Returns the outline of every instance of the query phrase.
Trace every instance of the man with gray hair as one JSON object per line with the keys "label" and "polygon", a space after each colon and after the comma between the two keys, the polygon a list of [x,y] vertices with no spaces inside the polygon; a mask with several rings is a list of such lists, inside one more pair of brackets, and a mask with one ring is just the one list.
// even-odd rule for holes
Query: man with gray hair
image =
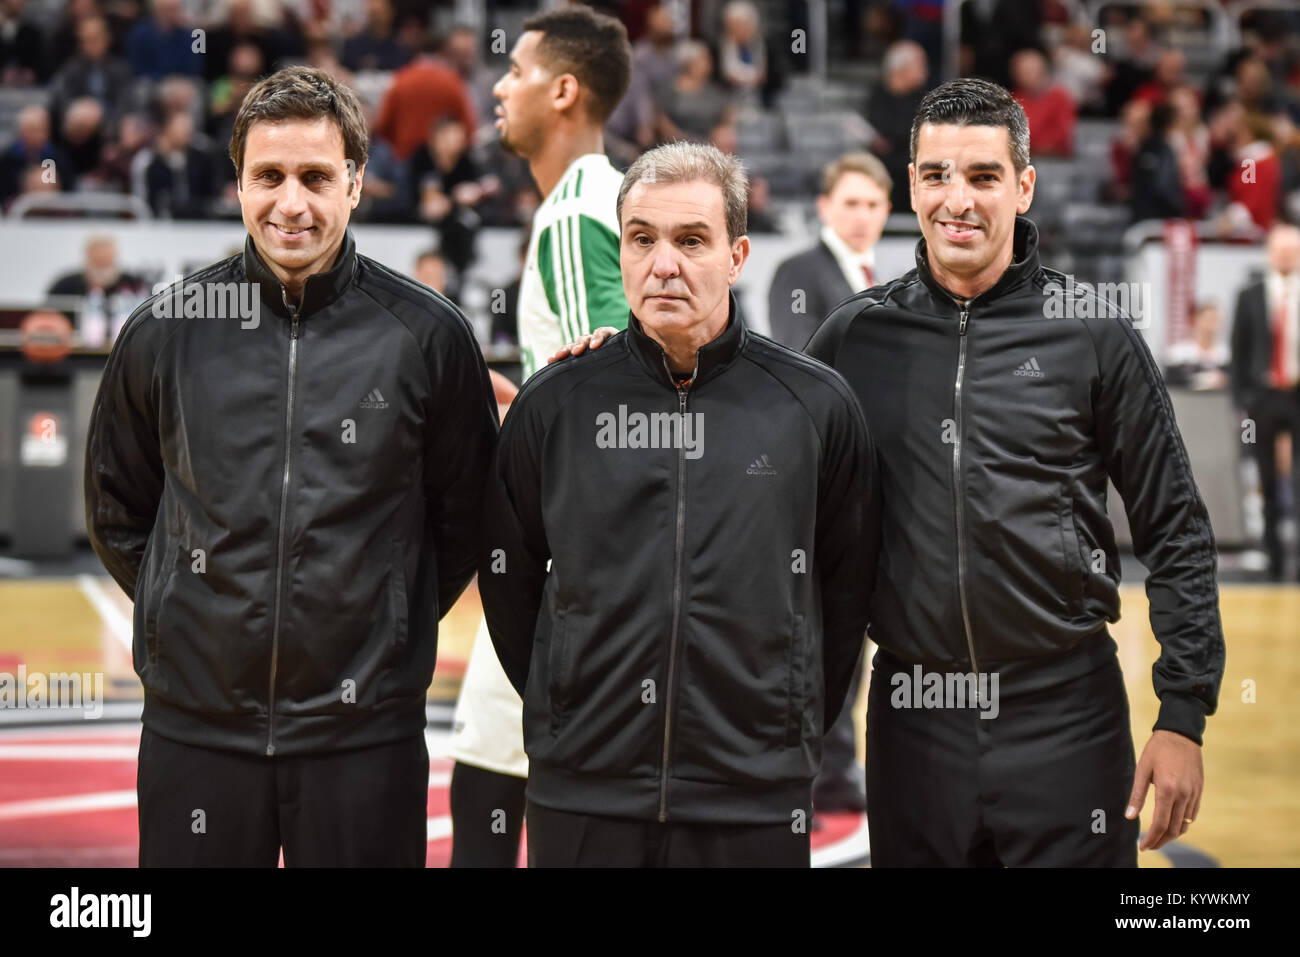
{"label": "man with gray hair", "polygon": [[868,622],[879,522],[874,453],[860,409],[844,381],[824,365],[748,332],[731,291],[748,257],[745,176],[737,160],[709,146],[674,142],[643,155],[627,172],[618,196],[621,280],[630,308],[627,328],[600,350],[538,371],[513,404],[490,476],[479,584],[491,637],[506,675],[524,698],[524,739],[529,761],[527,824],[530,866],[808,865],[811,784],[819,764],[822,734],[840,712]]}

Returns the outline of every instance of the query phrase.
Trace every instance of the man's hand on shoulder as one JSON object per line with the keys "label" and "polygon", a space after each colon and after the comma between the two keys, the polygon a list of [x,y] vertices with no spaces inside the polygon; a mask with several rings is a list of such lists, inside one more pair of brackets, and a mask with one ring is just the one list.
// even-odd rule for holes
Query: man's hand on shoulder
{"label": "man's hand on shoulder", "polygon": [[599,327],[591,333],[581,336],[576,340],[565,345],[547,360],[549,364],[568,357],[581,355],[587,348],[598,349],[607,339],[621,331],[612,327]]}

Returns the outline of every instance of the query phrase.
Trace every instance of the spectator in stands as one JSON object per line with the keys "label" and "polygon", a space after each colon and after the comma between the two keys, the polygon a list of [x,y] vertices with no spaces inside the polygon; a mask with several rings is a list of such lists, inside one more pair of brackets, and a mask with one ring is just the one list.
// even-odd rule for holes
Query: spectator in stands
{"label": "spectator in stands", "polygon": [[1168,102],[1173,109],[1174,116],[1170,131],[1170,143],[1177,157],[1186,204],[1186,216],[1198,220],[1206,216],[1214,197],[1206,174],[1210,148],[1208,127],[1202,122],[1200,101],[1196,92],[1191,86],[1181,86],[1170,91]]}
{"label": "spectator in stands", "polygon": [[1025,49],[1017,52],[1012,58],[1010,66],[1013,95],[1024,110],[1029,123],[1032,156],[1070,157],[1073,153],[1073,137],[1076,120],[1076,106],[1068,91],[1051,77],[1046,57],[1037,49]]}
{"label": "spectator in stands", "polygon": [[1170,143],[1170,129],[1173,119],[1173,108],[1167,102],[1152,106],[1148,134],[1139,147],[1134,160],[1133,181],[1129,204],[1133,220],[1180,218],[1186,214],[1186,202],[1177,157]]}
{"label": "spectator in stands", "polygon": [[142,151],[136,158],[133,180],[133,192],[148,204],[157,217],[172,219],[188,219],[203,218],[217,193],[217,183],[212,156],[206,151],[195,146],[193,122],[187,113],[177,112],[168,117],[160,132],[155,145]]}
{"label": "spectator in stands", "polygon": [[35,170],[38,177],[48,169],[47,177],[56,189],[71,190],[75,184],[71,163],[52,139],[50,116],[44,106],[30,105],[21,110],[17,117],[17,136],[0,156],[0,205],[7,208],[11,201],[24,190],[30,171]]}
{"label": "spectator in stands", "polygon": [[450,114],[460,121],[468,138],[478,127],[478,120],[474,113],[464,81],[438,54],[439,45],[436,40],[428,39],[420,56],[397,72],[381,103],[378,120],[371,134],[387,139],[400,161],[407,161],[428,136],[434,120]]}
{"label": "spectator in stands", "polygon": [[769,320],[772,339],[801,351],[834,306],[848,297],[884,281],[887,277],[877,276],[874,249],[890,212],[891,178],[884,164],[875,155],[851,152],[827,165],[822,172],[821,193],[817,200],[817,214],[822,223],[818,243],[779,264],[769,289]]}
{"label": "spectator in stands", "polygon": [[104,147],[99,173],[103,187],[114,192],[128,194],[132,191],[131,171],[135,156],[152,142],[153,132],[149,119],[142,113],[127,113],[119,122],[114,136]]}
{"label": "spectator in stands", "polygon": [[1264,508],[1264,539],[1270,580],[1280,581],[1284,573],[1284,554],[1280,531],[1282,516],[1276,452],[1277,437],[1284,432],[1291,436],[1293,503],[1300,505],[1300,229],[1290,224],[1278,224],[1270,230],[1267,242],[1267,272],[1263,278],[1246,287],[1238,296],[1232,334],[1231,365],[1233,397],[1255,425],[1253,450],[1258,464]]}
{"label": "spectator in stands", "polygon": [[94,234],[84,242],[84,268],[57,277],[47,290],[47,296],[81,297],[87,300],[81,309],[63,311],[82,336],[94,343],[102,343],[107,336],[108,318],[127,313],[151,293],[149,284],[140,276],[122,271],[119,265],[117,243],[111,235]]}
{"label": "spectator in stands", "polygon": [[51,111],[57,124],[71,102],[86,95],[99,101],[109,122],[115,121],[129,106],[137,83],[126,60],[110,55],[111,38],[106,20],[99,16],[92,16],[77,25],[78,54],[59,69],[52,79],[50,94]]}
{"label": "spectator in stands", "polygon": [[419,254],[415,267],[414,278],[418,281],[440,293],[446,294],[447,286],[447,263],[443,256],[435,250],[429,250]]}
{"label": "spectator in stands", "polygon": [[767,80],[768,58],[758,8],[749,0],[732,0],[724,7],[722,22],[723,27],[718,46],[722,81],[743,101],[756,102],[760,91]]}
{"label": "spectator in stands", "polygon": [[1226,181],[1229,204],[1220,223],[1222,231],[1239,233],[1248,230],[1252,225],[1261,230],[1271,229],[1281,209],[1281,162],[1272,142],[1273,131],[1270,119],[1259,113],[1247,113],[1235,128],[1236,135],[1234,168]]}
{"label": "spectator in stands", "polygon": [[892,206],[900,211],[911,210],[908,182],[909,145],[912,120],[926,91],[929,69],[924,49],[918,44],[904,39],[888,46],[884,59],[882,80],[870,92],[865,113],[867,121],[876,134],[870,145],[871,151],[883,161],[893,183],[890,199]]}
{"label": "spectator in stands", "polygon": [[1112,141],[1110,150],[1111,180],[1106,190],[1109,201],[1127,204],[1132,193],[1135,160],[1139,149],[1149,134],[1151,107],[1146,101],[1130,100],[1123,106],[1120,129]]}
{"label": "spectator in stands", "polygon": [[269,26],[259,23],[255,14],[252,0],[230,0],[224,18],[212,26],[207,32],[207,54],[205,58],[205,76],[208,81],[217,80],[228,67],[231,50],[237,45],[244,42],[256,44],[261,52],[264,69],[269,72],[274,69],[283,53],[282,47],[290,46],[282,32],[273,30]]}
{"label": "spectator in stands", "polygon": [[1114,73],[1104,57],[1093,52],[1094,40],[1090,28],[1082,23],[1073,23],[1065,29],[1063,41],[1052,48],[1052,58],[1057,79],[1065,88],[1077,105],[1079,114],[1085,116],[1099,116],[1104,114],[1104,87]]}
{"label": "spectator in stands", "polygon": [[77,189],[84,190],[103,184],[98,175],[104,144],[104,122],[103,109],[98,101],[88,96],[77,99],[70,104],[63,118],[61,130],[60,143],[69,160]]}
{"label": "spectator in stands", "polygon": [[1279,156],[1281,167],[1282,210],[1284,217],[1293,222],[1300,222],[1300,128],[1285,111],[1273,116],[1274,140]]}
{"label": "spectator in stands", "polygon": [[482,125],[491,126],[496,104],[491,91],[497,77],[482,61],[480,54],[480,32],[469,26],[456,26],[448,33],[441,50],[441,56],[461,78],[469,95],[470,101],[478,121]]}
{"label": "spectator in stands", "polygon": [[139,7],[131,3],[124,5],[115,3],[101,9],[98,0],[68,0],[63,13],[47,45],[47,75],[51,75],[60,67],[77,55],[79,48],[79,27],[85,21],[94,17],[103,17],[108,24],[110,36],[110,50],[115,56],[126,57],[126,36],[138,18]]}
{"label": "spectator in stands", "polygon": [[[354,215],[356,219],[370,222],[403,223],[412,220],[412,199],[410,186],[408,164],[398,160],[390,144],[382,139],[372,137],[365,173],[365,188]],[[375,110],[366,105],[367,128],[374,128]]]}
{"label": "spectator in stands", "polygon": [[391,0],[366,0],[366,23],[362,30],[345,41],[342,49],[341,62],[348,70],[355,71],[369,70],[394,71],[406,65],[413,54],[398,42],[394,28],[394,12]]}
{"label": "spectator in stands", "polygon": [[732,98],[728,91],[713,81],[713,58],[707,46],[700,41],[687,41],[681,45],[681,63],[677,77],[672,86],[667,90],[656,118],[656,135],[659,142],[682,140],[705,142],[716,127],[726,122],[733,109]]}
{"label": "spectator in stands", "polygon": [[40,29],[24,15],[25,0],[0,0],[0,87],[28,87],[45,78],[44,41]]}
{"label": "spectator in stands", "polygon": [[[1008,88],[1011,82],[1008,70],[1010,58],[1016,50],[1040,46],[1042,41],[1043,0],[987,0],[982,3],[966,3],[961,10],[961,40],[964,47],[962,58],[962,74],[981,76]],[[932,50],[927,55],[933,57]]]}
{"label": "spectator in stands", "polygon": [[439,235],[439,249],[458,275],[463,275],[474,260],[474,244],[481,222],[475,210],[490,185],[480,180],[480,172],[469,154],[466,130],[459,118],[449,115],[431,122],[428,140],[414,151],[410,163],[409,180],[417,201],[419,219],[434,225]]}
{"label": "spectator in stands", "polygon": [[680,48],[671,12],[666,6],[660,5],[651,8],[646,15],[646,33],[633,47],[632,72],[627,93],[606,124],[605,141],[607,153],[624,166],[630,165],[640,153],[654,145],[656,110],[661,109],[677,74]]}
{"label": "spectator in stands", "polygon": [[[1114,57],[1115,65],[1112,77],[1106,87],[1105,97],[1108,115],[1118,115],[1123,107],[1140,87],[1152,78],[1161,51],[1152,41],[1150,30],[1145,20],[1138,16],[1130,20],[1123,31],[1119,50],[1108,50],[1108,55]],[[1109,36],[1117,31],[1110,31]]]}
{"label": "spectator in stands", "polygon": [[139,21],[131,30],[127,39],[128,59],[132,70],[137,77],[158,80],[169,75],[201,76],[203,53],[194,51],[194,40],[180,0],[152,0],[153,17]]}
{"label": "spectator in stands", "polygon": [[1198,304],[1194,310],[1190,336],[1172,346],[1167,358],[1165,376],[1167,386],[1201,390],[1217,390],[1229,387],[1230,356],[1227,343],[1220,339],[1222,317],[1217,303],[1210,300]]}
{"label": "spectator in stands", "polygon": [[207,127],[215,143],[228,143],[239,107],[257,79],[265,73],[266,66],[263,61],[261,49],[255,44],[241,41],[230,50],[228,72],[210,85]]}
{"label": "spectator in stands", "polygon": [[1273,114],[1284,109],[1284,102],[1280,92],[1275,89],[1272,75],[1263,59],[1256,56],[1250,56],[1243,59],[1237,66],[1235,71],[1236,83],[1234,98],[1247,113]]}
{"label": "spectator in stands", "polygon": [[1209,151],[1207,162],[1207,178],[1213,190],[1226,191],[1229,178],[1238,172],[1235,153],[1239,127],[1244,124],[1245,112],[1239,102],[1228,98],[1209,113],[1207,122]]}
{"label": "spectator in stands", "polygon": [[1172,91],[1187,84],[1185,69],[1185,56],[1179,49],[1163,49],[1159,54],[1154,71],[1150,79],[1140,85],[1133,94],[1134,98],[1143,100],[1154,106],[1167,102],[1169,96]]}

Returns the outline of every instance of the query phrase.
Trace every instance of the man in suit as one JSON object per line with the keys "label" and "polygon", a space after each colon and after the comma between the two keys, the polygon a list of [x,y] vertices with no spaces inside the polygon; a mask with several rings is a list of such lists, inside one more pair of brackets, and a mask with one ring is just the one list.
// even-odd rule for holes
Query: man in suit
{"label": "man in suit", "polygon": [[841,301],[876,284],[882,278],[876,275],[874,249],[891,209],[889,197],[893,182],[883,163],[872,154],[857,152],[840,157],[823,169],[821,194],[816,204],[822,225],[818,244],[780,264],[775,274],[769,291],[769,313],[772,338],[791,348],[802,349],[823,319]]}
{"label": "man in suit", "polygon": [[1253,446],[1258,463],[1264,506],[1264,542],[1268,553],[1270,580],[1281,581],[1284,570],[1284,555],[1280,535],[1280,504],[1278,496],[1276,442],[1279,433],[1291,434],[1293,507],[1300,507],[1300,371],[1300,227],[1281,223],[1271,228],[1267,242],[1268,271],[1263,278],[1246,287],[1238,296],[1233,329],[1231,366],[1234,397],[1255,425]]}

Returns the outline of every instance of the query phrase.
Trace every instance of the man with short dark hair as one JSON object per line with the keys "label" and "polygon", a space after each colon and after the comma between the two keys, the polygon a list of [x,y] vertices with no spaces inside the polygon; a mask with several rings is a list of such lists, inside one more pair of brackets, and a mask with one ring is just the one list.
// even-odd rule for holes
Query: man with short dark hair
{"label": "man with short dark hair", "polygon": [[481,491],[496,440],[497,410],[486,367],[465,316],[446,298],[358,253],[346,225],[360,198],[369,140],[357,95],[319,70],[295,66],[264,79],[249,92],[236,119],[230,147],[248,239],[243,252],[168,287],[133,312],[108,361],[89,425],[85,480],[88,533],[98,556],[135,604],[134,663],[145,689],[138,778],[141,865],[275,866],[282,850],[285,865],[423,866],[426,857],[428,760],[424,736],[426,695],[436,659],[437,623],[472,579],[480,540]]}
{"label": "man with short dark hair", "polygon": [[871,442],[849,388],[830,369],[748,331],[730,291],[748,258],[745,175],[738,161],[709,146],[676,142],[646,153],[628,170],[619,194],[620,264],[630,310],[627,329],[599,351],[544,369],[526,383],[507,416],[490,486],[479,586],[493,643],[507,677],[524,698],[524,737],[529,759],[527,829],[530,866],[809,866],[810,785],[819,763],[822,734],[838,715],[863,643],[877,543],[878,503]]}
{"label": "man with short dark hair", "polygon": [[[913,271],[843,303],[823,324],[805,351],[841,371],[858,396],[880,451],[883,516],[881,570],[873,599],[872,636],[878,644],[868,710],[868,815],[874,866],[1137,866],[1138,815],[1153,784],[1156,808],[1141,849],[1155,849],[1185,833],[1197,815],[1203,784],[1200,745],[1207,715],[1215,710],[1224,664],[1213,536],[1163,384],[1143,339],[1120,309],[1093,295],[1074,296],[1075,283],[1039,263],[1036,226],[1025,217],[1035,190],[1025,114],[1007,91],[985,80],[963,79],[944,83],[924,99],[912,123],[910,194],[922,231]],[[1137,555],[1146,567],[1152,629],[1163,650],[1153,669],[1160,717],[1136,767],[1123,680],[1106,622],[1119,620],[1119,557],[1105,505],[1108,477],[1123,497]]]}

